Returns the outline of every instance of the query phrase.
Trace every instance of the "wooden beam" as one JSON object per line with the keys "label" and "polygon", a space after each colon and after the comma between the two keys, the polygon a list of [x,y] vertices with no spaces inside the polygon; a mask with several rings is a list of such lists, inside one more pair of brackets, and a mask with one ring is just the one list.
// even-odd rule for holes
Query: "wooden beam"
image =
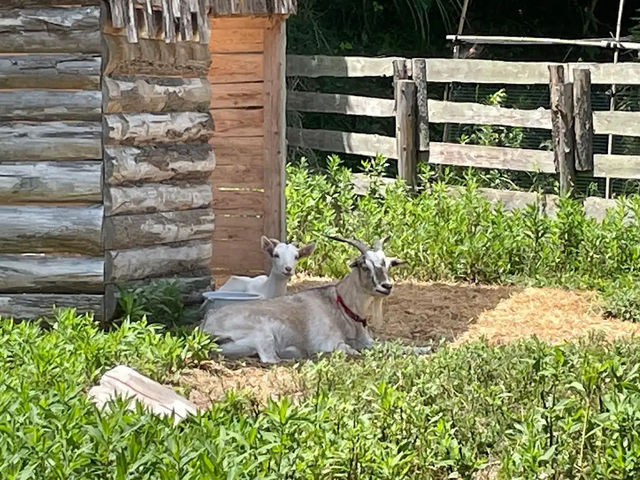
{"label": "wooden beam", "polygon": [[0,55],[0,89],[19,89],[23,88],[44,89],[69,89],[100,90],[101,57],[89,55],[56,54],[58,55]]}
{"label": "wooden beam", "polygon": [[339,94],[331,94],[312,92],[305,92],[289,91],[287,94],[287,109],[292,111],[327,113],[376,117],[395,117],[394,100],[389,99]]}
{"label": "wooden beam", "polygon": [[530,128],[551,129],[551,115],[550,110],[542,108],[530,110],[515,109],[469,102],[457,102],[433,100],[429,99],[428,104],[428,111],[429,121],[433,123],[452,123],[486,125],[497,125]]}
{"label": "wooden beam", "polygon": [[318,55],[314,56],[288,55],[286,61],[287,61],[286,72],[286,76],[309,77],[314,78],[326,76],[327,77],[392,77],[394,73],[393,68],[393,61],[398,60],[405,61],[403,57],[386,57],[382,58],[364,57],[335,57]]}
{"label": "wooden beam", "polygon": [[397,104],[396,119],[396,150],[398,153],[398,175],[411,187],[415,187],[417,183],[417,149],[419,140],[417,136],[418,116],[416,85],[412,80],[399,80],[396,85],[395,94]]}
{"label": "wooden beam", "polygon": [[212,192],[209,183],[198,185],[181,185],[149,184],[133,187],[110,187],[105,190],[104,198],[105,216],[131,214],[153,213],[186,210],[190,210],[209,207],[212,202]]}
{"label": "wooden beam", "polygon": [[212,207],[217,216],[220,215],[265,215],[265,196],[264,192],[250,190],[214,188],[213,194]]}
{"label": "wooden beam", "polygon": [[71,257],[56,255],[22,255],[0,254],[0,292],[7,293],[100,293],[104,292],[103,281],[103,275],[104,257]]}
{"label": "wooden beam", "polygon": [[208,178],[214,170],[216,162],[213,150],[209,144],[167,144],[136,147],[122,146],[106,146],[104,150],[104,168],[105,182],[111,185],[148,182],[158,183],[170,180],[202,180]]}
{"label": "wooden beam", "polygon": [[179,242],[212,237],[214,229],[214,213],[208,208],[204,209],[136,215],[122,215],[111,217],[105,217],[104,229],[105,249],[123,249]]}
{"label": "wooden beam", "polygon": [[554,147],[554,163],[559,174],[560,192],[569,195],[575,182],[575,160],[573,99],[573,84],[565,82],[564,69],[563,65],[554,65],[549,67],[550,75],[550,87],[553,143]]}
{"label": "wooden beam", "polygon": [[264,27],[256,28],[220,29],[214,27],[211,31],[209,51],[212,53],[260,53],[264,51]]}
{"label": "wooden beam", "polygon": [[63,122],[14,122],[0,123],[0,161],[39,160],[48,160],[52,159],[63,160],[99,159],[102,157],[101,126],[99,122]]}
{"label": "wooden beam", "polygon": [[75,309],[77,314],[94,313],[94,319],[98,321],[102,320],[103,304],[103,295],[75,294],[14,294],[0,295],[0,317],[5,318],[13,318],[17,320],[30,320],[44,318],[53,318],[54,314],[54,306],[59,309],[66,308],[71,308]]}
{"label": "wooden beam", "polygon": [[218,84],[211,87],[211,108],[235,108],[260,107],[264,107],[264,87],[262,82]]}
{"label": "wooden beam", "polygon": [[208,113],[185,112],[180,113],[148,114],[144,113],[104,114],[105,136],[105,142],[109,145],[137,145],[171,143],[207,142],[213,134],[213,120]]}
{"label": "wooden beam", "polygon": [[101,53],[101,37],[99,25],[100,13],[100,7],[86,7],[84,8],[65,8],[21,9],[9,10],[2,14],[2,21],[0,25],[0,53]]}
{"label": "wooden beam", "polygon": [[102,242],[101,235],[103,211],[102,207],[52,207],[30,206],[0,206],[0,223],[3,227],[0,231],[0,251],[4,253],[75,253],[83,255],[100,255],[102,251]]}
{"label": "wooden beam", "polygon": [[16,90],[0,91],[0,121],[12,121],[27,120],[31,121],[80,120],[100,120],[102,112],[102,94],[98,91],[67,91],[45,90],[28,90]]}
{"label": "wooden beam", "polygon": [[215,127],[215,136],[222,137],[255,137],[263,135],[265,122],[264,111],[261,107],[256,109],[217,109],[211,110],[211,114]]}
{"label": "wooden beam", "polygon": [[161,245],[123,250],[106,251],[105,266],[105,282],[117,283],[134,280],[175,275],[191,274],[195,276],[208,273],[210,260],[212,255],[212,244],[210,240],[204,241],[194,241],[177,244]]}
{"label": "wooden beam", "polygon": [[37,202],[48,203],[82,202],[91,203],[100,203],[102,199],[102,164],[98,161],[74,161],[72,162],[38,162],[0,163],[0,202],[5,204]]}
{"label": "wooden beam", "polygon": [[218,187],[264,188],[264,137],[213,137],[212,144],[216,154],[216,168],[211,178],[211,184]]}
{"label": "wooden beam", "polygon": [[210,59],[207,45],[196,42],[181,42],[167,43],[153,39],[139,38],[137,43],[129,43],[126,36],[110,34],[103,34],[106,46],[104,75],[111,75],[178,76],[182,78],[191,78],[206,77],[209,70]]}
{"label": "wooden beam", "polygon": [[204,79],[198,79],[163,77],[134,77],[119,76],[115,77],[103,77],[103,90],[105,105],[104,113],[127,113],[146,112],[150,113],[169,112],[199,112],[206,113],[209,109],[211,93],[210,84]]}
{"label": "wooden beam", "polygon": [[211,54],[210,60],[211,64],[210,70],[207,77],[211,84],[228,83],[239,83],[264,81],[264,60],[265,58],[263,54]]}
{"label": "wooden beam", "polygon": [[505,169],[521,171],[536,171],[544,173],[555,173],[553,158],[553,152],[540,150],[511,148],[432,142],[430,146],[430,152],[429,163],[495,169]]}
{"label": "wooden beam", "polygon": [[575,136],[575,169],[578,171],[592,171],[594,166],[593,147],[594,128],[593,127],[593,115],[591,101],[591,78],[589,69],[575,69],[573,72],[574,79],[573,86],[573,109],[575,120],[574,128]]}
{"label": "wooden beam", "polygon": [[286,123],[286,24],[284,18],[276,18],[265,31],[265,102],[264,123],[263,127],[265,147],[264,166],[264,196],[263,200],[264,228],[265,235],[282,241],[286,241],[286,201],[285,196],[286,174],[285,170],[287,155],[286,132],[287,128]]}
{"label": "wooden beam", "polygon": [[388,158],[397,158],[396,143],[395,138],[381,135],[343,132],[317,129],[307,129],[287,128],[287,139],[290,146],[305,148],[315,149],[333,153],[338,152],[347,153],[365,156],[375,156],[380,154]]}
{"label": "wooden beam", "polygon": [[3,0],[0,10],[9,9],[24,8],[47,7],[64,7],[81,5],[82,6],[100,6],[100,0]]}

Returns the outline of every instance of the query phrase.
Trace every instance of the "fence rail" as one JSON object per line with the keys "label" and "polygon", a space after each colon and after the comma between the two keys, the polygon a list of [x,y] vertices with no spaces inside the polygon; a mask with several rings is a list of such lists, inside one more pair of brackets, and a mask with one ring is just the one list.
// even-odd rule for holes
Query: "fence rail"
{"label": "fence rail", "polygon": [[[379,154],[399,161],[398,172],[410,185],[415,182],[415,165],[418,156],[433,164],[538,172],[552,174],[562,170],[561,189],[566,192],[575,178],[575,170],[590,172],[594,177],[640,179],[640,155],[592,154],[593,135],[611,135],[640,137],[640,112],[622,111],[591,111],[591,85],[640,85],[640,63],[579,63],[511,62],[465,59],[426,59],[308,56],[287,56],[287,76],[315,78],[322,77],[393,77],[394,98],[378,98],[337,93],[288,91],[287,109],[291,111],[336,114],[396,119],[396,137],[373,134],[302,128],[288,128],[287,138],[291,146],[367,156]],[[511,108],[471,102],[461,102],[426,99],[430,83],[450,83],[544,85],[552,86],[550,70],[562,72],[561,87],[554,95],[558,96],[550,106],[533,109]],[[488,125],[549,130],[556,139],[561,135],[566,136],[567,146],[550,151],[520,148],[486,146],[429,141],[429,123],[437,124]],[[575,120],[566,122],[562,119],[575,116]],[[560,154],[566,147],[572,151]]]}

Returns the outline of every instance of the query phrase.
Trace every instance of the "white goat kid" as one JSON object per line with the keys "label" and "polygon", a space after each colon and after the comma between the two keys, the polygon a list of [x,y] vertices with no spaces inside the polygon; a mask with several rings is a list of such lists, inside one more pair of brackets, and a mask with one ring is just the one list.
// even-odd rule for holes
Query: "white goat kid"
{"label": "white goat kid", "polygon": [[288,281],[293,276],[298,259],[311,255],[315,248],[315,243],[311,243],[298,249],[294,243],[287,243],[261,236],[261,248],[271,257],[272,265],[269,275],[261,275],[256,277],[238,276],[232,276],[217,290],[222,291],[241,292],[259,294],[266,298],[278,297],[286,294]]}
{"label": "white goat kid", "polygon": [[315,288],[278,298],[233,304],[207,312],[200,328],[216,337],[223,355],[234,358],[257,355],[263,363],[277,363],[282,359],[305,358],[317,353],[339,350],[351,355],[357,355],[361,350],[372,346],[373,340],[368,331],[367,317],[372,313],[381,318],[382,313],[381,302],[392,291],[392,284],[389,278],[389,268],[404,263],[396,258],[388,258],[381,248],[388,237],[375,242],[372,249],[360,241],[328,237],[355,246],[362,254],[350,263],[351,272],[336,284]]}

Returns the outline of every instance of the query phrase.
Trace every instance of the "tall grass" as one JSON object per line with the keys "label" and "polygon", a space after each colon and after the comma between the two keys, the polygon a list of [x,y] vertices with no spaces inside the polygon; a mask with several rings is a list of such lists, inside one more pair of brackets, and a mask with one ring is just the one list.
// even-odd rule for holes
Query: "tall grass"
{"label": "tall grass", "polygon": [[541,205],[533,205],[507,213],[500,204],[492,204],[478,192],[478,178],[468,172],[462,189],[454,194],[444,181],[432,181],[432,172],[425,168],[421,178],[426,188],[414,196],[399,182],[382,191],[381,177],[385,164],[381,158],[364,163],[372,185],[367,193],[358,197],[348,171],[337,156],[331,156],[326,171],[319,173],[310,171],[304,161],[288,166],[287,202],[288,230],[293,240],[302,241],[318,240],[315,254],[300,264],[307,272],[317,275],[340,276],[347,272],[347,261],[354,253],[350,248],[324,239],[328,233],[356,237],[371,242],[376,236],[391,234],[389,251],[408,261],[408,266],[396,273],[400,276],[424,280],[436,280],[543,285],[596,288],[615,293],[618,284],[626,286],[629,300],[624,308],[628,309],[638,296],[634,288],[640,269],[640,196],[622,197],[602,222],[587,218],[580,202],[567,198],[560,198],[556,216],[543,215]]}
{"label": "tall grass", "polygon": [[417,357],[390,343],[367,353],[355,363],[339,354],[299,367],[305,394],[297,403],[287,397],[260,409],[245,395],[232,391],[224,401],[214,403],[211,408],[174,426],[172,422],[140,410],[128,411],[122,401],[112,403],[109,411],[99,411],[87,400],[86,391],[106,369],[121,361],[165,382],[192,358],[201,358],[209,345],[197,332],[185,337],[165,333],[142,322],[125,322],[111,333],[98,330],[89,318],[66,311],[46,330],[33,323],[0,322],[0,470],[5,480],[146,479],[434,479],[469,478],[482,469],[500,469],[505,478],[637,478],[640,473],[640,396],[638,392],[640,344],[625,342],[609,344],[597,339],[556,347],[531,340],[495,349],[478,342],[457,348],[443,348],[434,355]]}

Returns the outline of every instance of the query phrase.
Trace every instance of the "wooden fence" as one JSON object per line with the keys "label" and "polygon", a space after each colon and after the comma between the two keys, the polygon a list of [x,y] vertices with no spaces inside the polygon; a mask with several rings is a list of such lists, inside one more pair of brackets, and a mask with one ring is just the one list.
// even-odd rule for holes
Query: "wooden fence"
{"label": "wooden fence", "polygon": [[[553,131],[554,140],[565,133],[555,119],[561,118],[568,112],[560,112],[559,98],[572,105],[577,102],[581,119],[575,129],[572,111],[565,126],[572,141],[571,151],[564,155],[566,161],[571,161],[570,170],[575,170],[575,145],[583,149],[589,143],[586,154],[592,160],[583,165],[578,159],[578,170],[589,171],[593,176],[626,179],[640,179],[640,155],[589,154],[593,133],[640,137],[640,112],[616,111],[590,111],[591,103],[586,101],[590,94],[590,85],[640,85],[640,64],[511,62],[465,59],[419,59],[308,56],[288,56],[286,74],[290,77],[394,77],[394,98],[390,99],[341,94],[289,91],[287,108],[292,111],[395,118],[396,137],[380,135],[290,127],[286,135],[291,146],[369,156],[380,154],[399,161],[398,172],[410,184],[415,183],[416,160],[420,158],[434,164],[549,173],[557,173],[563,164],[554,151],[436,142],[429,140],[429,124],[470,124],[543,129]],[[559,70],[566,74],[558,82],[569,86],[560,88],[557,99],[552,98],[552,108],[520,109],[474,103],[427,99],[429,85],[436,83],[459,83],[513,85],[551,85],[550,72]],[[583,76],[574,80],[574,73],[585,71],[587,76],[586,84]],[[609,205],[594,198],[585,204]],[[511,191],[505,198],[519,202]],[[572,102],[572,93],[580,98]],[[563,180],[562,189],[569,187]],[[569,183],[573,173],[569,170]]]}

